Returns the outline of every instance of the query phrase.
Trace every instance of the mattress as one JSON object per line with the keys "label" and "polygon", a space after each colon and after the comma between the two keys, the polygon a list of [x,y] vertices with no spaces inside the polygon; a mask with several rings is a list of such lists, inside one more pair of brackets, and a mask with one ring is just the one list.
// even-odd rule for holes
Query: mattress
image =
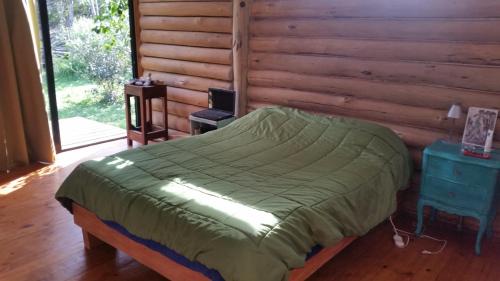
{"label": "mattress", "polygon": [[411,172],[408,151],[402,142],[391,130],[378,125],[353,119],[323,117],[288,108],[276,107],[257,110],[221,129],[197,136],[142,147],[82,163],[67,177],[55,196],[69,210],[73,201],[91,211],[103,220],[117,223],[134,236],[159,243],[188,259],[215,270],[226,280],[286,280],[289,270],[303,266],[308,252],[316,245],[331,246],[345,237],[363,235],[390,215],[396,209],[396,192],[407,184]]}
{"label": "mattress", "polygon": [[[186,257],[167,247],[155,241],[141,238],[134,235],[127,231],[127,229],[113,221],[103,221],[106,225],[130,239],[151,249],[162,254],[164,256],[172,260],[178,264],[190,269],[190,270],[198,272],[202,274],[210,280],[213,281],[225,281],[224,279],[217,270],[206,267],[205,265],[198,262],[187,259]],[[306,261],[313,257],[320,252],[324,248],[320,245],[316,245],[307,253],[306,257]]]}

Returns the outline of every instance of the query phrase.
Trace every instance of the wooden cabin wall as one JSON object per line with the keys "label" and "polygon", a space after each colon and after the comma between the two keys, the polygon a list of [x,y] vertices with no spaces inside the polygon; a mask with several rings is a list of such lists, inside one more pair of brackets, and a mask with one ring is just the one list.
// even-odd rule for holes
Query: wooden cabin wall
{"label": "wooden cabin wall", "polygon": [[[135,11],[139,21],[139,62],[141,69],[140,75],[147,75],[151,73],[153,79],[162,81],[167,84],[168,98],[168,123],[169,131],[172,136],[184,135],[190,131],[188,117],[191,112],[202,110],[208,106],[207,90],[209,87],[232,88],[233,73],[232,62],[232,0],[226,0],[173,0],[137,0],[139,8]],[[163,106],[159,100],[153,104],[153,120],[155,124],[163,125],[161,119]]]}
{"label": "wooden cabin wall", "polygon": [[[407,144],[414,159],[415,173],[411,189],[403,195],[403,208],[414,212],[418,194],[420,161],[423,148],[437,139],[446,137],[452,122],[446,118],[447,111],[452,103],[461,103],[465,114],[468,106],[500,108],[500,14],[500,1],[495,0],[315,0],[254,0],[251,8],[248,71],[248,111],[271,104],[289,106],[326,114],[361,118],[382,124],[395,130]],[[464,118],[454,125],[457,140],[463,131]],[[495,134],[496,147],[500,147],[500,122],[497,122]],[[496,219],[496,232],[500,234],[500,219]],[[475,227],[474,221],[465,221],[470,226]]]}
{"label": "wooden cabin wall", "polygon": [[[167,83],[170,134],[185,135],[189,130],[188,114],[207,107],[207,88],[212,87],[233,88],[242,94],[241,104],[249,111],[267,105],[285,105],[324,114],[360,118],[388,126],[398,133],[407,144],[414,160],[415,172],[410,189],[403,194],[403,208],[414,212],[418,193],[421,154],[424,147],[437,139],[446,137],[452,122],[445,117],[451,103],[461,103],[465,113],[468,106],[500,108],[500,1],[494,0],[259,0],[240,0],[233,5],[231,0],[135,0],[137,6],[139,58],[141,74],[152,73],[153,78]],[[463,130],[464,118],[454,125],[455,137],[459,138]],[[495,145],[500,148],[500,122],[496,122]],[[154,119],[160,119],[161,104],[155,104]],[[466,225],[475,228],[476,224],[473,220],[466,220]],[[500,218],[494,227],[500,235]]]}

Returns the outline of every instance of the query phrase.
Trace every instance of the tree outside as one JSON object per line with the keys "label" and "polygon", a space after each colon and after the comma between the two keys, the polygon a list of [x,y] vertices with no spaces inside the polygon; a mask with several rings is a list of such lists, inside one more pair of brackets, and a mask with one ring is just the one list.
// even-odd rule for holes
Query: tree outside
{"label": "tree outside", "polygon": [[132,77],[129,30],[128,7],[127,0],[47,0],[53,55],[53,59],[59,115],[60,119],[78,116],[123,128],[125,128],[123,92],[123,83]]}

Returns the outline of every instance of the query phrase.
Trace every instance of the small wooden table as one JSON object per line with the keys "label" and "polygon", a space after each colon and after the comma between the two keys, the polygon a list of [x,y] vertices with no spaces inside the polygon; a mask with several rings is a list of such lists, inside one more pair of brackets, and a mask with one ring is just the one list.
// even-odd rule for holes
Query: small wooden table
{"label": "small wooden table", "polygon": [[[160,138],[168,139],[168,122],[167,99],[167,93],[166,86],[162,85],[142,86],[131,85],[127,84],[124,89],[126,108],[125,107],[126,115],[127,143],[131,146],[133,140],[147,146],[149,140]],[[152,107],[151,100],[154,98],[163,98],[164,112],[164,128],[153,126],[152,121]],[[132,118],[131,113],[131,98],[135,98],[135,110],[137,123],[140,123],[140,126],[133,126],[131,123]]]}

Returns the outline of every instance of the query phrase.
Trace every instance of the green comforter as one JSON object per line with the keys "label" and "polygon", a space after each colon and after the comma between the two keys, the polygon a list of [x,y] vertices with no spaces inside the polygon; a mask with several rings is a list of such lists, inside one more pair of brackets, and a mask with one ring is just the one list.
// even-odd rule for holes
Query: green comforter
{"label": "green comforter", "polygon": [[401,140],[389,129],[373,124],[351,119],[322,117],[291,109],[278,107],[257,110],[221,129],[198,136],[141,147],[80,164],[67,178],[56,194],[56,198],[67,204],[71,200],[94,212],[102,219],[117,222],[134,235],[159,242],[192,260],[219,271],[225,280],[286,280],[288,271],[304,265],[306,253],[315,245],[332,246],[344,237],[364,234],[389,216],[396,209],[396,192],[408,182],[410,170],[410,162],[407,150]]}

